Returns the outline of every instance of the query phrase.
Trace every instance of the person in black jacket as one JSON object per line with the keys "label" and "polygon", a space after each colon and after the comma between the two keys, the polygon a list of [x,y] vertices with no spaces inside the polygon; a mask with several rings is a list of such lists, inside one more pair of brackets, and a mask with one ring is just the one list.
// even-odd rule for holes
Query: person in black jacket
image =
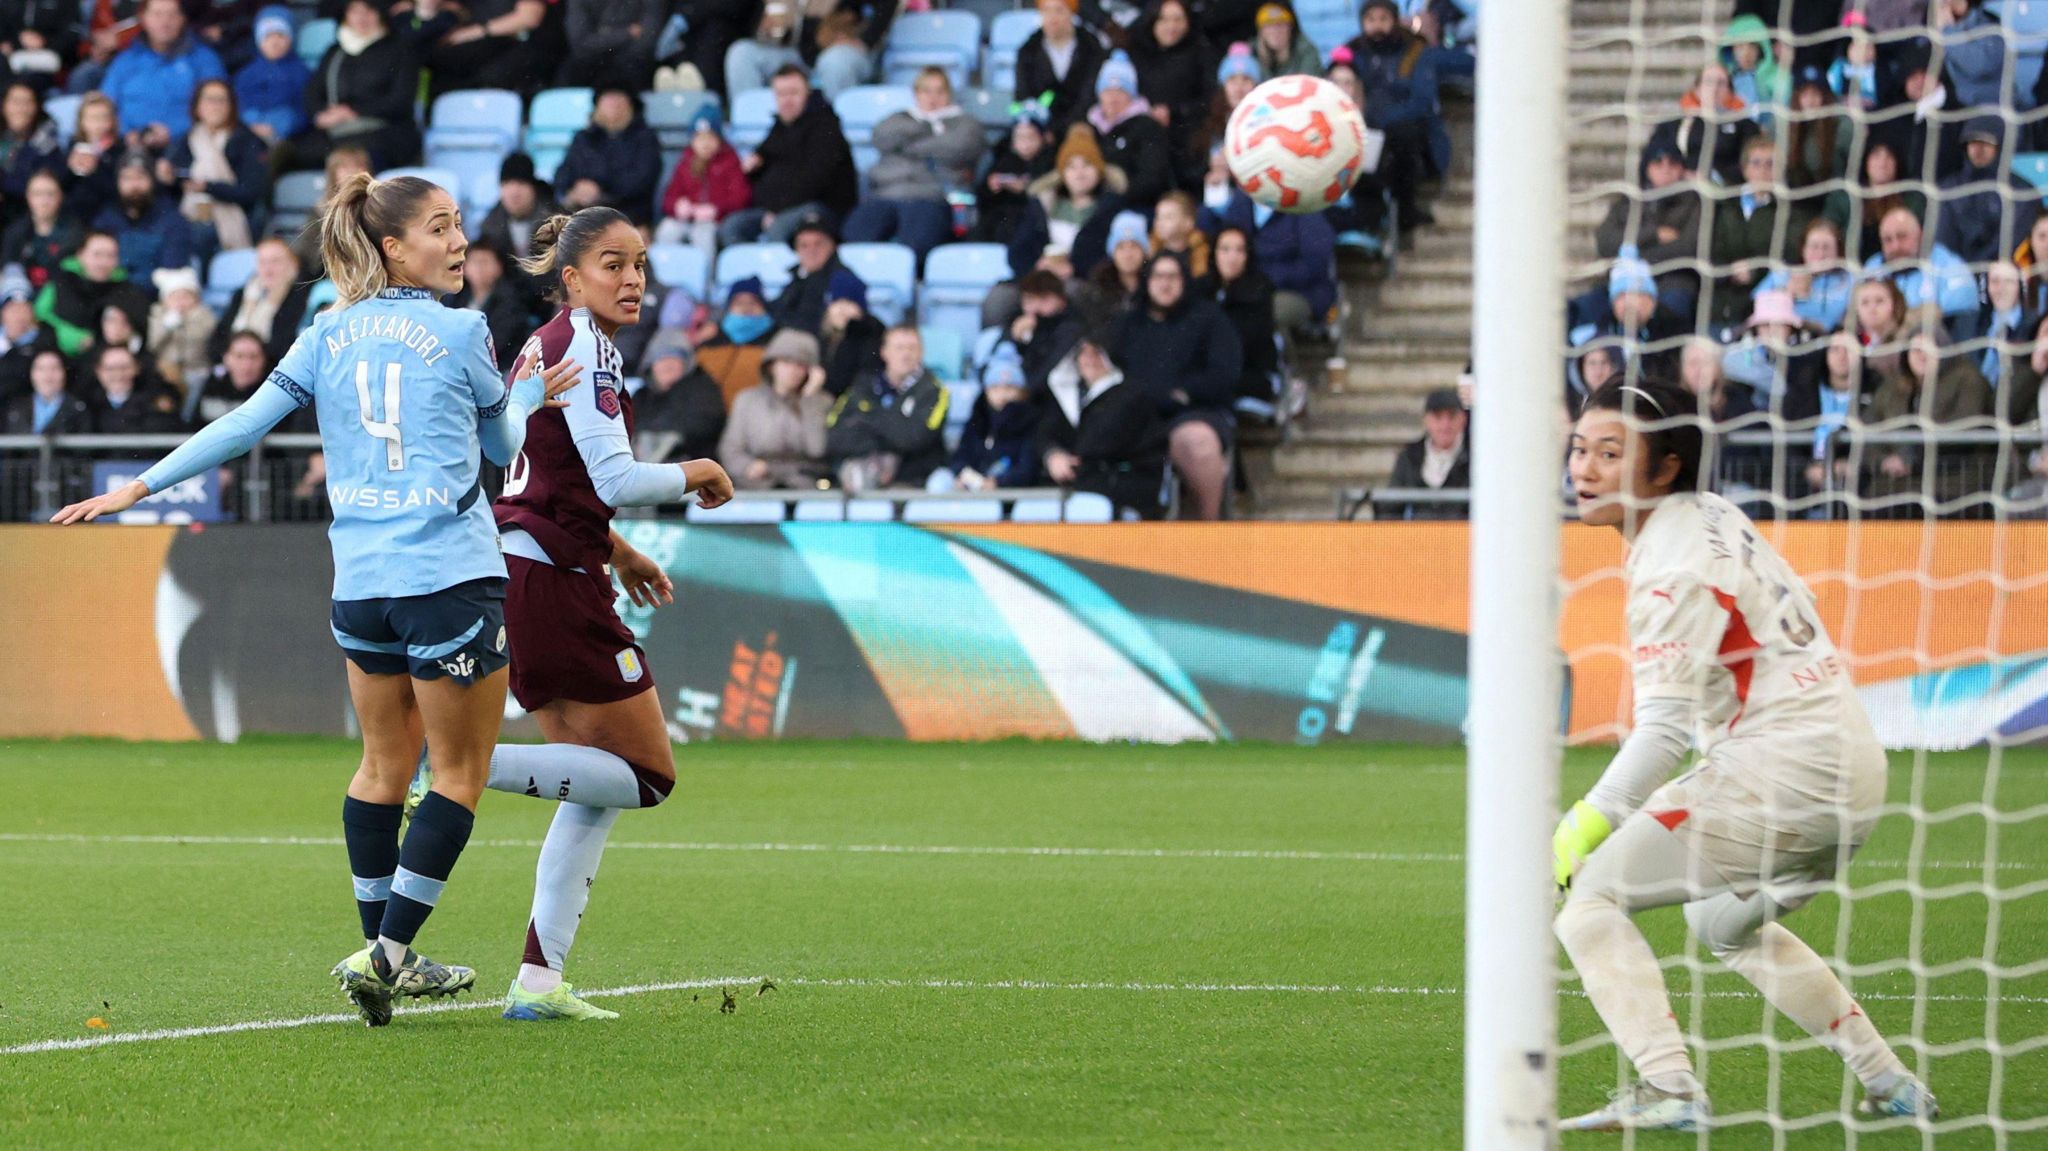
{"label": "person in black jacket", "polygon": [[823,390],[834,397],[842,395],[858,381],[875,371],[881,364],[880,355],[886,329],[884,324],[867,311],[866,286],[853,272],[836,266],[826,279],[825,308],[818,332],[825,375],[823,381]]}
{"label": "person in black jacket", "polygon": [[1219,519],[1229,467],[1226,457],[1234,429],[1232,410],[1242,369],[1242,351],[1236,331],[1214,303],[1190,293],[1187,271],[1176,256],[1160,253],[1147,263],[1141,302],[1117,317],[1112,337],[1114,350],[1130,382],[1148,397],[1167,426],[1170,458],[1188,492],[1192,519]]}
{"label": "person in black jacket", "polygon": [[393,32],[379,7],[365,0],[349,0],[336,43],[321,59],[307,87],[305,103],[312,125],[280,146],[278,171],[322,168],[329,151],[344,143],[362,147],[370,154],[374,170],[413,163],[420,154],[421,137],[413,119],[420,64],[411,41]]}
{"label": "person in black jacket", "polygon": [[[1431,391],[1425,400],[1423,421],[1426,434],[1402,448],[1394,463],[1389,485],[1395,488],[1453,490],[1470,489],[1470,451],[1467,437],[1468,415],[1454,389],[1442,388]],[[1375,519],[1466,519],[1468,505],[1452,503],[1407,503],[1376,508]]]}
{"label": "person in black jacket", "polygon": [[935,471],[926,485],[933,492],[986,491],[1002,487],[1031,487],[1038,483],[1039,463],[1035,446],[1040,410],[1030,399],[1021,361],[1013,345],[1001,344],[981,371],[981,388],[959,441],[946,467]]}
{"label": "person in black jacket", "polygon": [[1065,283],[1057,274],[1038,268],[1024,276],[1018,286],[1021,310],[1009,325],[1004,342],[1018,349],[1027,386],[1034,395],[1042,394],[1052,370],[1062,357],[1070,353],[1080,334],[1082,322],[1079,312],[1070,305]]}
{"label": "person in black jacket", "polygon": [[224,80],[208,80],[196,87],[190,105],[191,130],[175,139],[163,158],[158,160],[155,173],[161,192],[179,197],[181,214],[190,222],[196,256],[204,264],[217,250],[249,248],[260,233],[269,193],[268,147],[243,121],[233,86]]}
{"label": "person in black jacket", "polygon": [[[92,412],[93,432],[105,435],[160,434],[183,431],[177,395],[143,375],[138,357],[125,346],[101,347],[93,362],[93,383],[86,401]],[[163,453],[136,450],[132,458],[155,458]]]}
{"label": "person in black jacket", "polygon": [[833,221],[841,220],[857,201],[859,181],[839,118],[822,96],[813,91],[800,66],[786,64],[772,79],[777,119],[758,151],[743,162],[753,194],[753,206],[728,215],[718,228],[721,246],[766,239],[787,244],[793,237],[799,220],[812,212],[829,212]]}
{"label": "person in black jacket", "polygon": [[973,239],[1008,245],[1019,226],[1026,207],[1026,187],[1052,169],[1054,146],[1048,133],[1045,106],[1035,101],[1014,104],[1011,132],[996,148],[992,162],[977,186],[977,223]]}
{"label": "person in black jacket", "polygon": [[841,285],[840,297],[845,295],[844,278],[860,284],[860,280],[838,260],[836,234],[822,213],[809,212],[796,222],[793,246],[798,257],[793,278],[771,305],[770,312],[778,326],[795,328],[815,336],[819,334],[834,284]]}
{"label": "person in black jacket", "polygon": [[659,136],[642,119],[637,99],[624,88],[608,85],[598,93],[590,125],[577,133],[553,178],[563,207],[571,213],[590,206],[608,206],[623,212],[636,224],[646,226],[653,220],[656,191],[661,176]]}
{"label": "person in black jacket", "polygon": [[653,353],[646,371],[645,384],[634,398],[636,440],[646,445],[640,457],[657,463],[714,457],[727,420],[725,401],[717,382],[695,365],[693,351],[682,341],[665,344]]}
{"label": "person in black jacket", "polygon": [[29,178],[25,199],[27,211],[0,235],[0,265],[20,264],[32,287],[39,288],[49,280],[64,260],[74,252],[83,239],[84,230],[80,222],[65,211],[63,185],[57,174],[45,170]]}
{"label": "person in black jacket", "polygon": [[1057,3],[1039,3],[1041,29],[1026,40],[1020,48],[1016,63],[1014,89],[1020,100],[1034,100],[1050,92],[1050,122],[1056,136],[1085,115],[1094,94],[1097,72],[1108,56],[1101,42],[1090,32],[1078,26],[1075,19],[1076,0],[1063,0]]}
{"label": "person in black jacket", "polygon": [[1214,44],[1193,27],[1185,0],[1152,0],[1132,27],[1128,39],[1128,54],[1137,71],[1140,95],[1149,103],[1152,114],[1162,125],[1177,148],[1200,129],[1217,84],[1215,72],[1219,54]]}
{"label": "person in black jacket", "polygon": [[1237,333],[1243,356],[1236,396],[1271,406],[1277,397],[1279,370],[1273,303],[1275,290],[1271,281],[1257,267],[1250,236],[1244,229],[1230,224],[1216,235],[1212,274],[1197,281],[1196,294],[1217,304]]}
{"label": "person in black jacket", "polygon": [[480,240],[469,246],[464,268],[465,288],[444,298],[443,303],[452,307],[473,309],[484,314],[500,372],[511,370],[526,339],[544,321],[531,298],[518,282],[507,275],[507,261],[503,252],[490,243]]}
{"label": "person in black jacket", "polygon": [[19,273],[11,271],[0,275],[0,405],[30,391],[31,366],[35,357],[45,350],[56,350],[53,336],[37,324],[33,309],[33,290]]}
{"label": "person in black jacket", "polygon": [[922,487],[947,458],[944,430],[949,401],[947,390],[923,364],[923,342],[916,326],[905,324],[886,330],[879,368],[839,397],[827,417],[827,451],[841,486],[850,492],[894,486]]}
{"label": "person in black jacket", "polygon": [[1034,447],[1049,481],[1077,491],[1095,492],[1109,498],[1120,514],[1128,511],[1152,520],[1160,515],[1164,459],[1161,444],[1163,434],[1154,401],[1125,377],[1109,347],[1113,340],[1099,329],[1067,329],[1072,341],[1050,374]]}
{"label": "person in black jacket", "polygon": [[64,359],[60,352],[47,348],[35,354],[29,373],[30,393],[18,396],[6,403],[0,431],[8,435],[47,435],[86,434],[92,430],[92,414],[86,403],[67,391],[68,377]]}
{"label": "person in black jacket", "polygon": [[1126,179],[1125,196],[1130,206],[1148,214],[1159,197],[1174,187],[1173,147],[1165,129],[1153,118],[1151,105],[1138,92],[1138,75],[1129,58],[1119,50],[1100,68],[1096,82],[1097,102],[1085,118],[1099,136],[1105,160],[1123,171]]}
{"label": "person in black jacket", "polygon": [[570,51],[555,80],[559,86],[580,87],[616,84],[636,92],[648,88],[653,75],[656,43],[666,23],[668,4],[663,0],[565,0],[565,29]]}
{"label": "person in black jacket", "polygon": [[[403,31],[422,48],[425,66],[431,71],[431,98],[448,91],[477,88],[501,88],[530,93],[543,87],[553,68],[547,63],[549,46],[561,51],[560,24],[550,24],[550,5],[543,0],[468,0],[461,4],[427,0],[416,4]],[[415,91],[409,86],[406,93],[409,102]]]}

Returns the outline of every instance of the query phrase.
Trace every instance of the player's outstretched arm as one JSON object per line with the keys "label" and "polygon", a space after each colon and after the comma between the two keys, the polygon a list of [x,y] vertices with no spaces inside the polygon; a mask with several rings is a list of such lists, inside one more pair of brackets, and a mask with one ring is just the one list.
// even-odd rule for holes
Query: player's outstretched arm
{"label": "player's outstretched arm", "polygon": [[90,521],[124,511],[148,496],[246,453],[254,444],[301,405],[299,398],[279,384],[275,375],[248,400],[227,415],[206,426],[136,480],[115,491],[64,507],[49,521],[59,525]]}

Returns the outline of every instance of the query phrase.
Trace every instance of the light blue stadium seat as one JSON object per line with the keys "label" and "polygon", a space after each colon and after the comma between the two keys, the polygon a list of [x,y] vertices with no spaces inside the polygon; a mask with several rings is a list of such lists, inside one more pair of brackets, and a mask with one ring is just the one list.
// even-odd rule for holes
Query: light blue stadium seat
{"label": "light blue stadium seat", "polygon": [[958,332],[950,328],[926,326],[920,328],[925,366],[943,379],[952,379],[960,376],[965,368],[964,344]]}
{"label": "light blue stadium seat", "polygon": [[927,257],[919,303],[921,324],[948,328],[961,334],[962,341],[970,339],[981,329],[980,307],[990,288],[1010,277],[1007,249],[1002,245],[990,243],[962,243],[943,245],[932,250]]}
{"label": "light blue stadium seat", "polygon": [[715,296],[721,302],[732,284],[749,276],[757,276],[761,279],[767,298],[771,300],[792,280],[796,257],[794,251],[787,245],[772,243],[748,243],[728,246],[719,253],[715,267]]}
{"label": "light blue stadium seat", "polygon": [[657,132],[665,149],[679,149],[688,146],[695,119],[707,108],[716,113],[722,106],[716,93],[704,91],[645,91],[640,97],[646,122]]}
{"label": "light blue stadium seat", "polygon": [[1066,499],[1066,521],[1070,523],[1110,523],[1114,518],[1114,506],[1107,496],[1093,492],[1071,492]]}
{"label": "light blue stadium seat", "polygon": [[846,518],[845,501],[838,499],[808,499],[795,501],[793,520],[800,522],[843,522]]}
{"label": "light blue stadium seat", "polygon": [[893,501],[882,498],[855,498],[847,501],[845,505],[845,520],[853,522],[884,522],[896,520],[896,505]]}
{"label": "light blue stadium seat", "polygon": [[1012,120],[1010,109],[1014,98],[1008,89],[976,88],[959,92],[957,97],[959,104],[983,126],[985,136],[992,145],[1001,141],[1008,136]]}
{"label": "light blue stadium seat", "polygon": [[2048,199],[2048,152],[2014,154],[2011,159],[2011,170],[2014,175],[2022,176],[2044,193],[2044,199]]}
{"label": "light blue stadium seat", "polygon": [[[378,179],[391,179],[408,176],[423,179],[444,189],[460,204],[464,202],[461,178],[455,171],[442,167],[420,166],[391,168],[378,173]],[[492,175],[495,191],[495,170]]]}
{"label": "light blue stadium seat", "polygon": [[324,195],[325,177],[321,171],[292,172],[279,177],[272,191],[272,209],[268,225],[270,233],[280,235],[295,235],[307,224]]}
{"label": "light blue stadium seat", "polygon": [[1360,34],[1359,6],[1352,0],[1299,0],[1295,8],[1301,31],[1315,44],[1326,62],[1332,50]]}
{"label": "light blue stadium seat", "polygon": [[695,299],[701,301],[706,298],[711,269],[709,256],[704,250],[690,245],[673,243],[656,243],[649,248],[649,261],[654,280],[662,285],[687,292]]}
{"label": "light blue stadium seat", "polygon": [[68,145],[75,133],[78,108],[83,103],[84,95],[54,95],[44,101],[44,111],[53,121],[60,141]]}
{"label": "light blue stadium seat", "polygon": [[338,289],[331,279],[324,277],[314,283],[309,290],[305,312],[300,324],[300,332],[306,331],[319,313],[338,301]]}
{"label": "light blue stadium seat", "polygon": [[967,369],[968,373],[978,378],[999,344],[1003,341],[1007,334],[1006,329],[998,326],[992,326],[981,329],[974,337]]}
{"label": "light blue stadium seat", "polygon": [[202,294],[204,303],[218,314],[229,305],[235,292],[242,288],[254,273],[256,260],[255,249],[223,250],[215,254],[208,264],[206,286]]}
{"label": "light blue stadium seat", "polygon": [[736,150],[749,153],[757,149],[770,131],[775,120],[774,97],[772,89],[752,89],[735,94],[726,132],[728,140]]}
{"label": "light blue stadium seat", "polygon": [[973,12],[951,10],[901,14],[892,25],[883,52],[883,75],[888,83],[909,85],[923,66],[937,66],[945,69],[956,91],[967,86],[969,75],[980,61],[981,22]]}
{"label": "light blue stadium seat", "polygon": [[525,145],[530,153],[543,149],[559,148],[565,151],[576,133],[588,126],[594,106],[594,94],[590,88],[554,88],[535,94],[528,112]]}
{"label": "light blue stadium seat", "polygon": [[913,498],[904,503],[902,518],[905,523],[995,523],[1003,520],[1003,502],[992,496],[985,498],[951,499],[931,499]]}
{"label": "light blue stadium seat", "polygon": [[856,172],[862,182],[862,195],[866,196],[867,190],[865,178],[868,172],[878,160],[879,156],[878,150],[866,143],[852,145],[851,152]]}
{"label": "light blue stadium seat", "polygon": [[983,66],[983,80],[989,87],[1005,90],[1014,89],[1017,54],[1022,46],[1039,28],[1039,19],[1035,10],[1027,9],[1002,13],[990,22],[988,44]]}
{"label": "light blue stadium seat", "polygon": [[2006,0],[1998,12],[2000,23],[2017,37],[2024,38],[2020,48],[2023,52],[2030,49],[2038,54],[2041,45],[2024,43],[2025,38],[2048,37],[2048,0]]}
{"label": "light blue stadium seat", "polygon": [[949,451],[956,448],[981,392],[981,386],[973,381],[947,380],[944,385],[948,394],[948,406],[943,433]]}
{"label": "light blue stadium seat", "polygon": [[1026,497],[1015,500],[1011,505],[1010,520],[1017,523],[1056,523],[1062,520],[1062,500],[1057,497]]}
{"label": "light blue stadium seat", "polygon": [[781,500],[741,498],[709,510],[693,502],[685,506],[685,518],[692,523],[761,524],[781,523],[785,518],[785,505]]}
{"label": "light blue stadium seat", "polygon": [[845,89],[833,103],[833,108],[841,121],[843,132],[849,144],[857,148],[869,144],[874,126],[890,115],[914,106],[914,96],[909,86],[863,85]]}
{"label": "light blue stadium seat", "polygon": [[868,291],[868,311],[889,325],[902,321],[912,304],[916,283],[915,252],[904,244],[890,243],[852,243],[841,245],[838,250],[839,259],[866,284]]}
{"label": "light blue stadium seat", "polygon": [[477,150],[503,154],[517,148],[521,140],[521,99],[517,93],[496,89],[475,89],[444,93],[433,102],[424,142],[427,151]]}
{"label": "light blue stadium seat", "polygon": [[527,152],[534,164],[536,176],[541,180],[552,181],[556,171],[566,155],[567,146],[528,147]]}
{"label": "light blue stadium seat", "polygon": [[506,153],[457,147],[457,149],[430,149],[427,156],[428,168],[445,170],[455,177],[461,189],[458,199],[463,209],[466,224],[479,223],[498,202],[498,178]]}
{"label": "light blue stadium seat", "polygon": [[310,68],[315,68],[335,41],[338,27],[337,21],[330,19],[315,19],[304,24],[296,33],[295,50],[302,61]]}

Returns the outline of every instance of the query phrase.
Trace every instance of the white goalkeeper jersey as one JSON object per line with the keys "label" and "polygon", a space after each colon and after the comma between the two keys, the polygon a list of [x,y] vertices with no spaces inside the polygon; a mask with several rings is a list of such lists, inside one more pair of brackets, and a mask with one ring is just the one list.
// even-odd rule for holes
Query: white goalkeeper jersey
{"label": "white goalkeeper jersey", "polygon": [[1692,705],[1695,748],[1715,770],[1740,773],[1757,796],[1772,805],[1862,810],[1882,803],[1886,761],[1845,663],[1823,628],[1812,592],[1741,511],[1717,494],[1687,493],[1663,499],[1637,536],[1627,562],[1629,635],[1636,706],[1658,698]]}

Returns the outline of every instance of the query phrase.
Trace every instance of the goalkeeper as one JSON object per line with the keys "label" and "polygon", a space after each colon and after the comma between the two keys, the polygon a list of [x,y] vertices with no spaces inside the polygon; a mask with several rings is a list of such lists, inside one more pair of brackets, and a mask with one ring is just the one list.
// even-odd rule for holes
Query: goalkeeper
{"label": "goalkeeper", "polygon": [[[1630,917],[1639,911],[1681,903],[1691,930],[1716,956],[1755,985],[1770,1004],[1841,1055],[1866,1088],[1866,1114],[1933,1118],[1934,1097],[1909,1073],[1821,956],[1777,921],[1826,887],[1872,831],[1886,790],[1886,760],[1844,664],[1822,627],[1810,591],[1740,510],[1718,495],[1698,491],[1704,439],[1691,395],[1667,384],[1612,384],[1590,396],[1570,439],[1570,472],[1583,522],[1616,527],[1629,542],[1627,617],[1635,694],[1633,730],[1596,786],[1564,816],[1555,834],[1556,878],[1568,891],[1554,926],[1592,1004],[1640,1076],[1600,1110],[1563,1123],[1564,1130],[1697,1129],[1712,1115],[1671,1008],[1657,957]],[[1698,767],[1666,783],[1692,745],[1700,751]]]}

